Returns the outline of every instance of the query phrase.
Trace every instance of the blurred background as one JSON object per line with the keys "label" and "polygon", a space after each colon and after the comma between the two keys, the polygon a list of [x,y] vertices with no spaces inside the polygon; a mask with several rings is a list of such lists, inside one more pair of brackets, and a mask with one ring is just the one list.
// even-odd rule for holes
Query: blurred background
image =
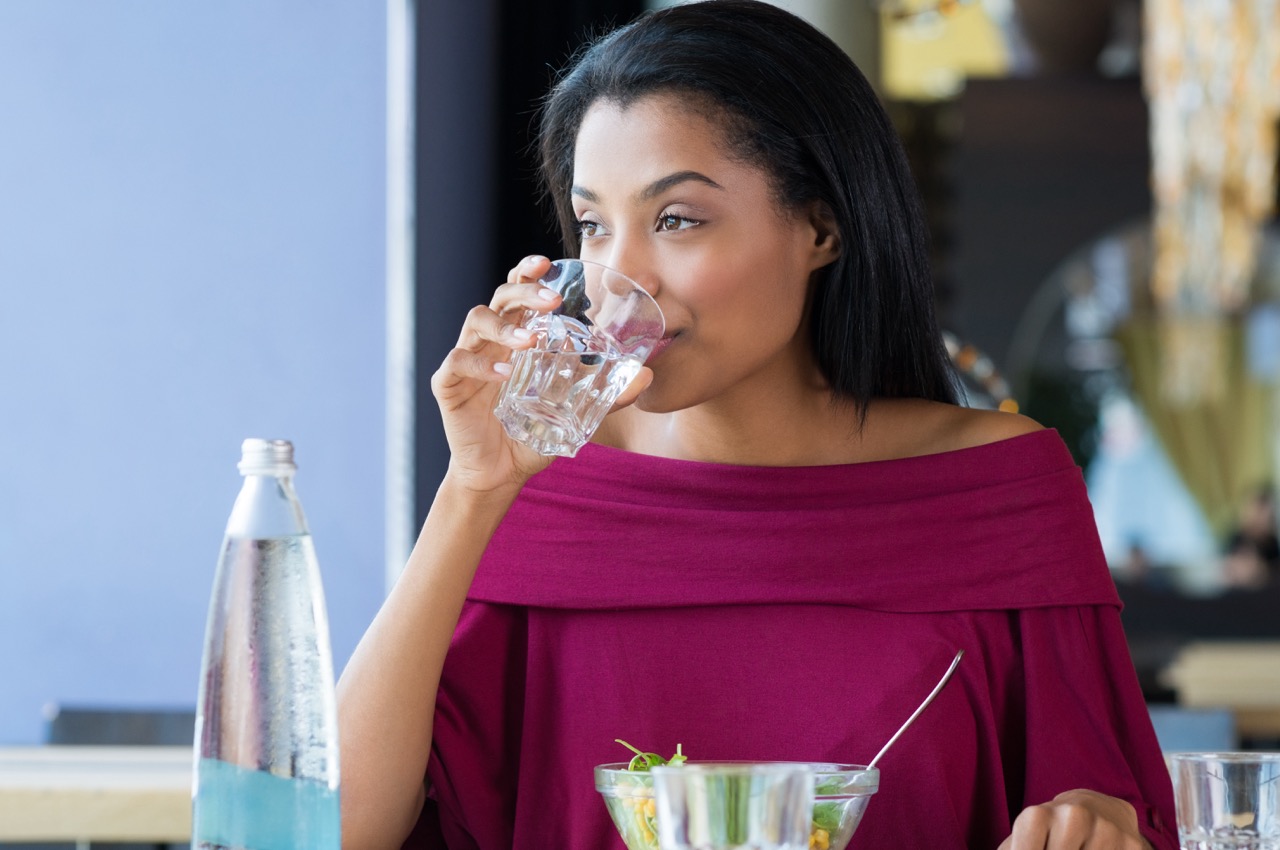
{"label": "blurred background", "polygon": [[241,482],[236,468],[241,440],[251,436],[292,439],[298,451],[298,489],[315,533],[328,596],[335,655],[348,656],[383,596],[385,383],[386,8],[382,3],[232,0],[216,4],[130,0],[3,0],[0,17],[0,743],[43,741],[47,706],[194,707],[206,613],[224,525]]}
{"label": "blurred background", "polygon": [[[41,742],[55,707],[191,708],[217,547],[236,490],[239,441],[253,435],[295,441],[299,492],[315,534],[328,597],[336,667],[341,668],[402,564],[447,460],[427,382],[465,316],[525,253],[560,253],[548,211],[539,205],[530,146],[536,100],[584,37],[644,11],[644,0],[474,0],[469,2],[232,0],[215,6],[154,0],[5,0],[0,3],[0,640],[0,744]],[[1196,641],[1280,639],[1275,483],[1280,447],[1280,256],[1275,220],[1280,25],[1273,3],[1200,4],[1182,0],[777,0],[831,34],[875,82],[906,144],[930,216],[938,307],[971,404],[1021,411],[1060,431],[1085,473],[1104,546],[1122,595],[1136,665],[1152,703],[1177,701],[1180,653]]]}

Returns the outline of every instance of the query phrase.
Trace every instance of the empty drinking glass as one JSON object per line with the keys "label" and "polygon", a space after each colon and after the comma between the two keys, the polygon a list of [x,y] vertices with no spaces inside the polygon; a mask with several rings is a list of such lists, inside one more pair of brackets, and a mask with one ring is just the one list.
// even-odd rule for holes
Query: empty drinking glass
{"label": "empty drinking glass", "polygon": [[803,763],[702,763],[652,769],[660,850],[806,850],[809,846],[814,802],[814,774],[811,766]]}
{"label": "empty drinking glass", "polygon": [[1246,752],[1178,753],[1171,756],[1180,843],[1185,850],[1280,850],[1280,753]]}

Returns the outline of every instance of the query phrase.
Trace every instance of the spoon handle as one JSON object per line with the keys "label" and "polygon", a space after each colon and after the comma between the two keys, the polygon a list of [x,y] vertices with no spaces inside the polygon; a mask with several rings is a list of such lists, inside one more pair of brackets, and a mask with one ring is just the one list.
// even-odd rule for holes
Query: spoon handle
{"label": "spoon handle", "polygon": [[916,719],[931,703],[949,681],[959,664],[964,654],[964,650],[960,649],[957,653],[948,669],[930,693],[898,730],[894,734],[870,762],[868,768],[874,767],[880,759]]}

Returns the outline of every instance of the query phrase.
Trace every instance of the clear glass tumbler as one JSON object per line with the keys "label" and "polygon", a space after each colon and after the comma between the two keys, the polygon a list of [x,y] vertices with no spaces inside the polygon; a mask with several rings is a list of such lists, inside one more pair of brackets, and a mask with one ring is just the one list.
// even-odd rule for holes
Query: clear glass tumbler
{"label": "clear glass tumbler", "polygon": [[702,763],[652,769],[660,850],[805,850],[809,848],[814,802],[814,775],[812,766],[804,763]]}
{"label": "clear glass tumbler", "polygon": [[556,260],[539,282],[563,295],[561,305],[550,314],[527,313],[521,324],[535,333],[535,346],[514,353],[511,377],[502,385],[495,414],[510,437],[544,455],[574,456],[590,437],[665,333],[664,317],[650,293],[621,273],[595,263],[574,259]]}
{"label": "clear glass tumbler", "polygon": [[1224,752],[1220,753],[1179,753],[1171,755],[1171,766],[1175,795],[1180,844],[1187,850],[1280,850],[1280,753],[1248,752]]}

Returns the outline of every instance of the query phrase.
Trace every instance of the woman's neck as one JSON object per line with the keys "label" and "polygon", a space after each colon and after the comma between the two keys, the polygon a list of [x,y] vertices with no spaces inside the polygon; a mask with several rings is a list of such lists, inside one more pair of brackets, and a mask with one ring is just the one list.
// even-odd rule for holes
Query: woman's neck
{"label": "woman's neck", "polygon": [[657,414],[629,408],[608,417],[595,441],[614,447],[659,457],[752,466],[817,466],[891,460],[939,453],[985,444],[1041,429],[1039,425],[1024,417],[913,398],[873,398],[861,427],[856,406],[851,402],[831,403],[830,394],[825,391],[775,400],[767,405],[731,406],[724,398],[673,413]]}
{"label": "woman's neck", "polygon": [[596,441],[635,452],[677,459],[756,466],[806,466],[844,462],[853,444],[860,441],[857,410],[852,403],[833,403],[830,391],[825,386],[791,384],[784,394],[732,393],[693,407],[669,413],[651,413],[633,408],[609,416]]}

